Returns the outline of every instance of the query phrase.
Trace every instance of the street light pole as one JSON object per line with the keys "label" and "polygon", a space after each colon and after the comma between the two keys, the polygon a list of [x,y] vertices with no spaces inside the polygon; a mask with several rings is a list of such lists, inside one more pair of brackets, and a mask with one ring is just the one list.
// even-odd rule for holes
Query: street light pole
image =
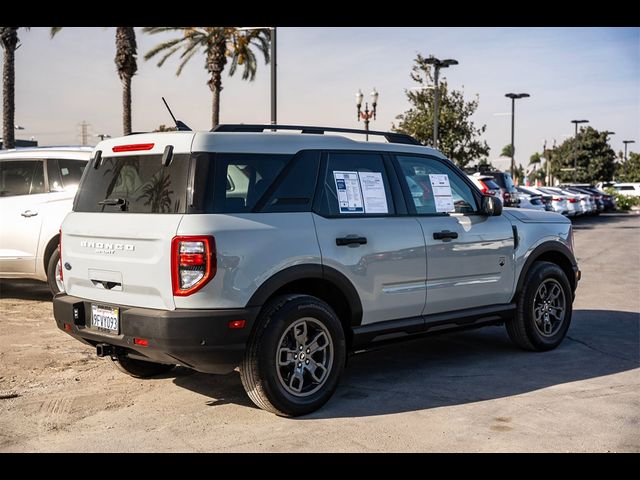
{"label": "street light pole", "polygon": [[458,65],[458,61],[454,59],[449,59],[441,60],[434,57],[430,57],[425,60],[425,63],[434,66],[434,114],[433,137],[433,148],[437,149],[438,147],[439,110],[439,72],[441,68],[447,68],[452,65]]}
{"label": "street light pole", "polygon": [[578,130],[578,124],[586,123],[590,122],[587,120],[571,120],[571,123],[574,123],[575,127],[575,136],[577,136]]}
{"label": "street light pole", "polygon": [[271,66],[270,70],[271,76],[270,80],[271,84],[270,88],[271,92],[271,100],[270,98],[271,108],[270,121],[272,125],[277,125],[277,51],[276,44],[277,42],[276,27],[237,27],[236,30],[241,31],[249,31],[263,29],[268,29],[270,33],[270,52]]}
{"label": "street light pole", "polygon": [[[590,122],[587,120],[582,119],[584,120],[571,120],[571,123],[574,123],[575,127],[575,137],[577,137],[578,129],[578,124],[586,123]],[[577,181],[577,156],[574,156],[574,171],[573,169],[574,177],[574,183],[578,182]]]}
{"label": "street light pole", "polygon": [[635,141],[633,140],[623,140],[624,148],[625,148],[624,153],[624,169],[625,177],[627,174],[627,148],[629,143],[635,143]]}
{"label": "street light pole", "polygon": [[277,125],[277,60],[276,37],[276,27],[270,27],[270,36],[271,58],[271,125]]}
{"label": "street light pole", "polygon": [[372,109],[373,110],[369,111],[368,103],[365,103],[365,108],[363,112],[361,108],[364,95],[360,89],[356,95],[356,101],[358,121],[363,120],[365,125],[366,137],[367,142],[369,138],[368,134],[369,128],[369,123],[371,118],[376,119],[376,115],[377,105],[379,94],[375,88],[371,91]]}
{"label": "street light pole", "polygon": [[515,177],[515,148],[514,143],[515,121],[515,100],[518,99],[530,97],[529,93],[521,93],[517,94],[513,93],[509,93],[504,95],[511,99],[512,103],[511,116],[511,164],[510,171],[512,179],[516,178]]}

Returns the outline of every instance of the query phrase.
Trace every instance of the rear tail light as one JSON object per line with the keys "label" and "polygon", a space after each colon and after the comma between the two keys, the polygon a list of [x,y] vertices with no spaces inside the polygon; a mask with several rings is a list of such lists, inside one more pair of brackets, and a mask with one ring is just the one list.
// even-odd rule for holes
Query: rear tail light
{"label": "rear tail light", "polygon": [[559,202],[563,200],[562,197],[552,197],[552,201],[554,201]]}
{"label": "rear tail light", "polygon": [[211,236],[177,236],[172,239],[172,262],[171,260],[173,295],[178,296],[187,296],[199,290],[215,276],[216,270],[215,239]]}
{"label": "rear tail light", "polygon": [[578,202],[578,199],[577,198],[569,197],[568,200],[569,203],[574,203]]}
{"label": "rear tail light", "polygon": [[483,195],[487,195],[489,192],[489,190],[487,186],[482,180],[478,180],[478,181],[480,185],[480,189],[483,194]]}

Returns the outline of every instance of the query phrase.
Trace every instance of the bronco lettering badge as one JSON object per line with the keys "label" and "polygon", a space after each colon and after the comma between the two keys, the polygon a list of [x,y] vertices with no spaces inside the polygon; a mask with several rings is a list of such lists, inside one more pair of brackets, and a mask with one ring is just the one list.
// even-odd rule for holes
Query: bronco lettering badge
{"label": "bronco lettering badge", "polygon": [[91,241],[83,240],[79,243],[81,247],[94,249],[94,253],[105,254],[114,254],[118,251],[134,251],[136,246],[132,244],[116,243],[105,241]]}

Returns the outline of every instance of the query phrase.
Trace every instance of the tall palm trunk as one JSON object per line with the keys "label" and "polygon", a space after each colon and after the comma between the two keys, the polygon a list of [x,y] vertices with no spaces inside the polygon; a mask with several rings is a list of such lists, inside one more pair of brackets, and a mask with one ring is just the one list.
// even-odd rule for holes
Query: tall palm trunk
{"label": "tall palm trunk", "polygon": [[131,103],[132,102],[131,95],[131,76],[125,76],[122,78],[123,90],[122,100],[123,116],[123,131],[124,135],[128,135],[132,132]]}
{"label": "tall palm trunk", "polygon": [[15,52],[18,42],[17,27],[1,27],[0,35],[3,49],[4,49],[3,72],[3,149],[15,148]]}
{"label": "tall palm trunk", "polygon": [[220,38],[216,39],[213,45],[209,50],[207,58],[207,68],[211,75],[208,84],[212,92],[212,128],[214,128],[219,124],[220,106],[220,95],[222,88],[222,73],[227,62],[227,58],[225,54],[226,50],[226,41],[224,35],[220,35]]}
{"label": "tall palm trunk", "polygon": [[137,70],[137,63],[136,59],[137,49],[137,45],[135,35],[135,31],[133,27],[117,27],[116,32],[116,54],[115,61],[119,77],[121,79],[123,87],[122,101],[123,109],[123,131],[124,135],[130,134],[132,130],[131,95],[131,86],[132,78],[135,74]]}

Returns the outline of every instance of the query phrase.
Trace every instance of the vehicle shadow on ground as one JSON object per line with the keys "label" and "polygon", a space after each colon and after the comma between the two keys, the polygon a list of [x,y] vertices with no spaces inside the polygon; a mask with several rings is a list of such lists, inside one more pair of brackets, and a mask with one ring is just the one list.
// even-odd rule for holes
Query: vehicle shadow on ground
{"label": "vehicle shadow on ground", "polygon": [[635,218],[640,220],[640,215],[634,212],[628,212],[624,213],[602,213],[596,216],[580,216],[571,218],[571,221],[575,230],[585,230],[599,228],[601,224],[614,225],[618,228],[633,229],[640,228],[640,226],[634,225],[626,225],[620,226],[615,224],[624,223],[630,218]]}
{"label": "vehicle shadow on ground", "polygon": [[32,300],[37,301],[51,301],[53,297],[47,283],[34,280],[18,279],[0,279],[0,298],[7,299]]}
{"label": "vehicle shadow on ground", "polygon": [[[316,419],[383,415],[470,403],[516,395],[566,383],[618,373],[637,368],[640,362],[640,313],[599,310],[576,310],[567,340],[555,350],[542,353],[521,351],[511,344],[503,327],[493,327],[415,340],[356,355],[351,357],[341,383],[334,396],[321,410],[299,419]],[[243,390],[237,371],[225,376],[198,374],[175,378],[175,384],[212,398],[208,405],[231,403],[254,407]]]}

